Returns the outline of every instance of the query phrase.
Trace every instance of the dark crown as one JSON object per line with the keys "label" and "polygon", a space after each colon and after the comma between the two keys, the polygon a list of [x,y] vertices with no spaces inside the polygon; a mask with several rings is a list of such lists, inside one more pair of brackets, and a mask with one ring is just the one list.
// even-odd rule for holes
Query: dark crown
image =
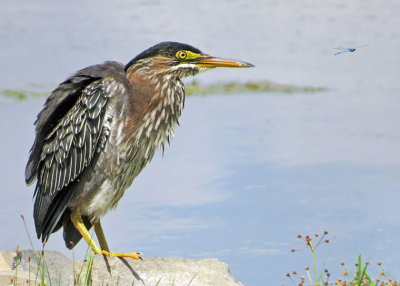
{"label": "dark crown", "polygon": [[166,42],[162,42],[151,47],[139,54],[128,63],[125,67],[125,72],[132,65],[138,61],[144,59],[152,57],[158,55],[160,55],[168,57],[175,57],[175,55],[178,51],[183,50],[187,50],[196,53],[200,53],[202,52],[198,49],[186,44],[175,42],[168,41]]}

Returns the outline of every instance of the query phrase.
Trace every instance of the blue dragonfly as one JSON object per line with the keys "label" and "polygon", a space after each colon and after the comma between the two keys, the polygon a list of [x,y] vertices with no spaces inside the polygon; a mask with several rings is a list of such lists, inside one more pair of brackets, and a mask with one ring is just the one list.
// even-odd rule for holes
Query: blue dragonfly
{"label": "blue dragonfly", "polygon": [[343,53],[350,52],[350,53],[354,52],[358,49],[362,47],[368,46],[366,45],[361,45],[363,46],[359,46],[354,48],[336,48],[336,50],[340,50],[340,51],[335,53],[334,55],[338,55]]}

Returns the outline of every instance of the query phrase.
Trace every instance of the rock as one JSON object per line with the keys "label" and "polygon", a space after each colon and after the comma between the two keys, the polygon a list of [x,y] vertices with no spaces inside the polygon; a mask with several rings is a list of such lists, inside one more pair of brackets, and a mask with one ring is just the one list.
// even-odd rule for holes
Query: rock
{"label": "rock", "polygon": [[[0,285],[11,285],[9,280],[14,279],[14,285],[27,285],[27,280],[31,281],[30,285],[40,285],[41,277],[41,272],[44,268],[46,285],[49,285],[48,280],[48,273],[50,274],[52,285],[74,285],[74,270],[73,266],[75,265],[75,269],[79,269],[82,264],[81,262],[73,262],[62,254],[54,251],[45,251],[45,259],[42,258],[40,251],[33,252],[32,250],[26,250],[20,251],[18,257],[15,250],[10,251],[4,251],[0,252]],[[40,265],[38,270],[38,264]]]}
{"label": "rock", "polygon": [[[126,259],[122,260],[118,258],[112,257],[106,259],[102,256],[96,255],[93,260],[91,272],[91,280],[92,285],[122,285],[178,286],[182,285],[199,286],[238,286],[243,285],[232,277],[229,271],[228,265],[214,258],[197,259],[177,258],[145,257],[143,261],[135,261],[131,259]],[[40,271],[43,265],[40,252],[34,252],[30,250],[24,250],[17,256],[15,250],[0,252],[0,285],[10,285],[10,279],[16,276],[17,280],[17,285],[27,285],[27,281],[31,279],[31,285],[34,285],[35,277],[38,284],[41,278]],[[47,286],[48,284],[48,272],[50,275],[52,285],[74,285],[74,281],[79,285],[90,284],[85,282],[85,273],[88,261],[83,262],[74,262],[69,259],[60,253],[52,251],[45,251],[44,268]],[[37,262],[33,255],[36,255],[40,266],[38,271]],[[30,257],[30,263],[28,257]]]}

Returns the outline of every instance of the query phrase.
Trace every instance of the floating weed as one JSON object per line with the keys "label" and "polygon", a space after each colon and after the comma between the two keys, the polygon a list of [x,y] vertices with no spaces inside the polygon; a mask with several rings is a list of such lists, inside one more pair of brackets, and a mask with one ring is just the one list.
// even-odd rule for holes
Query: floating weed
{"label": "floating weed", "polygon": [[16,99],[21,100],[25,100],[29,97],[28,96],[26,92],[19,90],[15,90],[7,89],[2,91],[2,94],[7,97]]}
{"label": "floating weed", "polygon": [[6,89],[2,91],[2,95],[6,97],[18,100],[25,100],[32,97],[43,97],[48,95],[50,93],[46,92],[36,91],[16,90],[10,89]]}
{"label": "floating weed", "polygon": [[279,84],[273,83],[269,81],[250,81],[245,83],[235,82],[230,82],[223,84],[212,84],[200,85],[197,81],[193,80],[193,81],[185,85],[186,95],[193,95],[197,94],[201,95],[214,94],[224,94],[256,92],[280,92],[285,93],[306,92],[308,93],[321,92],[327,89],[322,87],[300,86],[289,84]]}
{"label": "floating weed", "polygon": [[[230,82],[219,84],[200,84],[194,80],[184,85],[185,87],[186,95],[197,95],[220,94],[233,94],[255,92],[271,92],[292,93],[301,92],[310,93],[321,92],[327,89],[323,87],[301,86],[290,84],[277,84],[266,80],[254,81],[249,81],[244,83],[236,82]],[[46,89],[50,87],[37,85],[32,85],[27,88],[32,88],[32,90],[20,89],[8,89],[2,90],[1,94],[5,97],[21,101],[36,97],[46,97],[51,93]]]}

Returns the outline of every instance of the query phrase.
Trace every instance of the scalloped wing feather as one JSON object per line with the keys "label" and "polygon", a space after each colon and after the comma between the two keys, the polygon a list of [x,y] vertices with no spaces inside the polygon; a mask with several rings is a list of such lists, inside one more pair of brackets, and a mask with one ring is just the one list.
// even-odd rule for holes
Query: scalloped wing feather
{"label": "scalloped wing feather", "polygon": [[104,86],[104,80],[97,80],[90,84],[82,91],[82,95],[73,107],[61,120],[47,136],[44,140],[39,162],[37,187],[35,191],[36,199],[35,201],[34,212],[35,221],[38,237],[42,234],[42,239],[47,239],[56,225],[65,209],[70,198],[73,192],[72,188],[64,188],[71,185],[90,163],[95,153],[99,139],[100,138],[109,96],[106,92]]}

